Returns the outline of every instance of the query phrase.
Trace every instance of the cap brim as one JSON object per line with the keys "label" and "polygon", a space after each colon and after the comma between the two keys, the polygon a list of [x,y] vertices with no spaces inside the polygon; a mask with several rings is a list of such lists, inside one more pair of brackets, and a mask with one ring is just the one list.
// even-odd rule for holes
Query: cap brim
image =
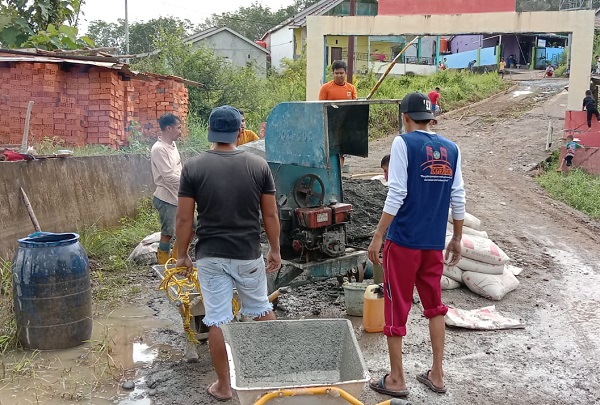
{"label": "cap brim", "polygon": [[237,139],[239,134],[239,130],[234,132],[218,132],[209,130],[208,135],[208,142],[225,143],[229,143],[227,144],[235,143]]}
{"label": "cap brim", "polygon": [[404,114],[407,114],[412,120],[417,121],[431,120],[435,118],[433,113],[429,112],[408,112]]}

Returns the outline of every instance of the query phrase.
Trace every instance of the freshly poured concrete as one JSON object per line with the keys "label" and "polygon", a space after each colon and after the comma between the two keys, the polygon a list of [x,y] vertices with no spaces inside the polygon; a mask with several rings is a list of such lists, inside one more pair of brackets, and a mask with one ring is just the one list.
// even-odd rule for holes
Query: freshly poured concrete
{"label": "freshly poured concrete", "polygon": [[361,380],[365,382],[367,371],[350,323],[343,319],[303,320],[235,323],[222,326],[229,349],[233,365],[236,388],[269,388],[296,387],[316,385],[331,385],[344,382]]}

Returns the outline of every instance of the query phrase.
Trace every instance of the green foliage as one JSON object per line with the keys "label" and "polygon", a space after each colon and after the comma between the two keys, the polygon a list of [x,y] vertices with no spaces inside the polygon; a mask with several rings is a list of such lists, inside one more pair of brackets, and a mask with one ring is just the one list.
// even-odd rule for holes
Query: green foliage
{"label": "green foliage", "polygon": [[[508,88],[511,84],[502,80],[496,72],[479,75],[453,70],[445,70],[430,76],[409,76],[387,77],[375,93],[372,99],[401,99],[408,93],[416,91],[426,94],[437,86],[441,88],[441,96],[439,102],[445,112],[453,110],[483,99]],[[373,108],[373,113],[370,117],[371,138],[377,138],[388,135],[398,127],[397,111],[391,106],[378,106]],[[359,98],[366,97],[379,79],[373,72],[364,76],[358,75],[354,80]]]}
{"label": "green foliage", "polygon": [[597,202],[600,201],[600,177],[588,174],[582,170],[577,168],[572,170],[567,174],[560,173],[556,172],[559,162],[559,155],[557,151],[545,167],[546,171],[541,175],[537,177],[538,183],[554,198],[565,203],[574,208],[596,219],[600,219],[600,207]]}
{"label": "green foliage", "polygon": [[[173,17],[161,17],[147,21],[134,22],[129,24],[129,54],[136,54],[149,53],[157,49],[154,42],[163,42],[160,37],[165,33],[178,33],[182,38],[193,32],[195,28],[193,24],[188,20],[183,20]],[[125,41],[125,23],[124,19],[118,19],[116,23],[110,23],[100,20],[91,21],[88,27],[87,35],[95,42],[96,46],[105,47],[116,48],[118,53],[123,55],[127,53]]]}
{"label": "green foliage", "polygon": [[157,231],[160,227],[157,211],[153,208],[150,197],[141,201],[137,213],[134,218],[122,218],[118,227],[111,229],[100,229],[96,226],[87,227],[78,231],[80,237],[80,241],[91,260],[96,263],[96,270],[103,271],[126,271],[128,264],[126,259],[135,246],[146,236]]}
{"label": "green foliage", "polygon": [[36,0],[32,1],[14,0],[0,1],[0,44],[8,48],[31,47],[50,50],[55,49],[77,49],[88,46],[94,46],[93,41],[86,36],[78,37],[77,24],[81,6],[85,2],[81,0]]}
{"label": "green foliage", "polygon": [[267,31],[276,26],[305,8],[317,2],[319,0],[295,0],[293,4],[287,7],[273,11],[267,6],[263,6],[259,1],[254,1],[248,6],[242,6],[237,11],[218,14],[213,14],[202,23],[198,28],[205,29],[213,27],[221,27],[225,26],[241,34],[251,40],[256,40],[261,38]]}

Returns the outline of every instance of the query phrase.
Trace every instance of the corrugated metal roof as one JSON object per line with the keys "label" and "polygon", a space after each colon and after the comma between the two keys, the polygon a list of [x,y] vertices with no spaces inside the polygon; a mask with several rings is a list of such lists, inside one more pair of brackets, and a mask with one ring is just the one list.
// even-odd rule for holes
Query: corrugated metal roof
{"label": "corrugated metal roof", "polygon": [[239,38],[251,45],[261,50],[266,53],[269,53],[269,51],[252,41],[246,37],[227,27],[212,27],[194,34],[184,39],[187,42],[192,42],[190,43],[198,42],[216,34],[223,31],[226,31]]}
{"label": "corrugated metal roof", "polygon": [[89,65],[116,70],[127,76],[140,80],[150,81],[155,80],[174,80],[191,86],[200,87],[204,87],[203,84],[185,79],[177,76],[153,74],[153,73],[138,72],[130,70],[129,65],[124,63],[118,62],[118,59],[111,57],[104,57],[105,61],[100,61],[101,57],[90,57],[86,59],[82,55],[75,58],[71,56],[58,56],[39,55],[36,53],[25,52],[8,49],[0,49],[0,62],[11,62],[68,63],[82,65]]}
{"label": "corrugated metal roof", "polygon": [[324,0],[310,6],[293,17],[289,25],[294,28],[303,27],[306,25],[306,18],[309,16],[319,16],[323,15],[335,7],[344,2],[344,0]]}
{"label": "corrugated metal roof", "polygon": [[292,17],[279,24],[265,33],[261,39],[264,40],[267,35],[280,29],[287,26],[289,28],[296,28],[306,26],[306,18],[309,16],[319,16],[326,13],[338,5],[344,2],[344,0],[322,0],[308,7]]}

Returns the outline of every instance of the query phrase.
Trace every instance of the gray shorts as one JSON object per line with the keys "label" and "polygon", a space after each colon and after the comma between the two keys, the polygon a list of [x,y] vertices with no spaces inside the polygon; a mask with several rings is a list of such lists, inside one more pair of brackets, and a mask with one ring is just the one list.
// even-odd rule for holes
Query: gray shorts
{"label": "gray shorts", "polygon": [[205,310],[204,324],[208,326],[220,326],[233,320],[234,316],[232,306],[233,291],[235,286],[241,302],[240,314],[254,318],[266,315],[273,307],[268,300],[267,283],[264,260],[262,256],[254,260],[241,260],[212,257],[207,257],[197,260],[198,278],[202,293]]}
{"label": "gray shorts", "polygon": [[158,210],[161,227],[161,234],[165,236],[175,236],[175,232],[176,216],[177,206],[166,202],[157,198],[158,197],[153,197],[153,206]]}

